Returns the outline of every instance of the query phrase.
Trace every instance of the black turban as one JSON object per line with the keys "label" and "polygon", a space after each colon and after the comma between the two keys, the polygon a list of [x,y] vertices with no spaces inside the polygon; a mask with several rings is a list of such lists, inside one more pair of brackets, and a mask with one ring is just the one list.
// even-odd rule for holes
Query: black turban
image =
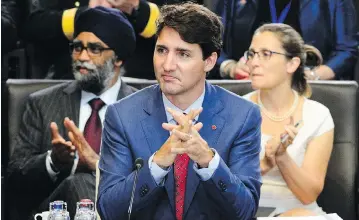
{"label": "black turban", "polygon": [[134,52],[136,45],[136,39],[134,30],[132,26],[124,14],[120,11],[116,9],[101,7],[103,6],[99,6],[94,8],[89,8],[85,10],[79,14],[75,21],[74,38],[75,38],[82,32],[90,32],[95,35],[108,46],[113,49],[119,60],[125,60],[129,58]]}

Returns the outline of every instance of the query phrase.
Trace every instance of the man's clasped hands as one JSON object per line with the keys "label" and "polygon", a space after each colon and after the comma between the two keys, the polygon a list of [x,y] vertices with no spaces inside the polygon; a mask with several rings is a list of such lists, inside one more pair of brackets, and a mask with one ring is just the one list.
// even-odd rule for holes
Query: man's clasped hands
{"label": "man's clasped hands", "polygon": [[178,125],[174,125],[169,123],[163,123],[162,126],[165,130],[171,132],[170,136],[167,140],[155,154],[153,160],[157,165],[164,169],[168,168],[174,163],[175,159],[178,154],[187,154],[191,160],[198,164],[199,168],[207,168],[214,155],[214,153],[210,148],[205,140],[201,136],[199,132],[204,125],[200,122],[193,124],[193,120],[202,112],[203,108],[196,109],[192,110],[186,115],[182,113],[169,108],[165,109],[171,114]]}

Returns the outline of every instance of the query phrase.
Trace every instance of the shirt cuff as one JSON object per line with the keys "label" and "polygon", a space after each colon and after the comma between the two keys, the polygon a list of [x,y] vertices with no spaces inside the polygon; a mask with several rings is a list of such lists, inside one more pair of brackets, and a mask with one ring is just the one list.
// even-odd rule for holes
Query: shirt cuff
{"label": "shirt cuff", "polygon": [[155,154],[155,153],[149,158],[148,162],[149,168],[152,176],[157,184],[158,185],[162,186],[164,183],[164,178],[168,173],[171,169],[171,167],[170,167],[165,170],[160,167],[154,162],[153,163],[153,158]]}
{"label": "shirt cuff", "polygon": [[54,183],[57,179],[57,175],[60,173],[58,172],[53,171],[53,169],[51,167],[52,160],[51,159],[51,151],[50,149],[47,153],[46,159],[45,162],[47,171],[49,175],[53,182],[54,180]]}
{"label": "shirt cuff", "polygon": [[79,160],[78,151],[76,151],[75,154],[74,162],[71,170],[71,175],[74,175],[76,171],[78,164]]}
{"label": "shirt cuff", "polygon": [[212,151],[214,151],[214,156],[210,162],[209,163],[208,168],[203,168],[199,169],[197,163],[193,163],[193,168],[195,171],[200,177],[202,181],[206,181],[210,179],[218,167],[219,165],[220,159],[219,155],[215,149],[211,148]]}

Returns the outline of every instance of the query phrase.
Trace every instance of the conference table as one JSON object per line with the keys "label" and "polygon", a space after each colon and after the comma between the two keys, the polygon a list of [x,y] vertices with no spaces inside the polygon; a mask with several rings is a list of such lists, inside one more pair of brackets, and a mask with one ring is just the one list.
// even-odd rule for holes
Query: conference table
{"label": "conference table", "polygon": [[336,214],[334,213],[331,214],[328,214],[319,216],[301,217],[259,217],[255,219],[259,220],[344,220]]}

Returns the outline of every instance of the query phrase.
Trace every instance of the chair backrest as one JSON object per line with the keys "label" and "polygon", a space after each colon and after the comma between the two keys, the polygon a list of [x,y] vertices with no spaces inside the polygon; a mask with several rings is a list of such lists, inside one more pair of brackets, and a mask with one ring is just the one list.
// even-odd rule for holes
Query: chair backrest
{"label": "chair backrest", "polygon": [[[318,200],[319,205],[327,212],[332,213],[336,213],[344,219],[355,219],[357,211],[357,188],[356,181],[358,151],[357,142],[358,136],[357,97],[357,83],[353,81],[315,81],[310,83],[313,91],[312,99],[317,101],[328,107],[334,120],[335,125],[334,146],[327,173],[325,186],[323,191]],[[29,94],[38,90],[60,83],[65,82],[58,80],[8,80],[7,85],[9,92],[9,104],[8,108],[9,112],[9,136],[14,137],[18,132],[20,121],[26,100]],[[212,80],[211,83],[218,85],[231,91],[239,95],[243,95],[253,90],[249,81],[219,80]],[[140,89],[157,82],[153,80],[142,80],[123,77],[123,80],[130,85]]]}
{"label": "chair backrest", "polygon": [[[354,79],[358,84],[359,82],[359,59],[357,59],[356,65],[354,69]],[[359,18],[359,13],[358,16]],[[358,50],[359,52],[359,47]]]}
{"label": "chair backrest", "polygon": [[[9,147],[1,149],[8,152],[9,157],[12,153],[14,149],[11,149],[13,139],[15,138],[18,132],[27,99],[30,94],[43,89],[62,83],[71,81],[69,80],[56,80],[34,79],[8,79],[6,82],[7,91],[4,92],[7,94],[8,104],[8,108],[3,110],[7,111],[8,118],[10,123],[8,125],[8,133],[2,137],[8,137],[8,143],[5,142],[5,145]],[[133,79],[135,78],[122,77],[123,80],[128,84],[136,88],[141,89],[155,83],[155,80]]]}
{"label": "chair backrest", "polygon": [[27,78],[27,63],[26,50],[23,48],[18,48],[20,49],[15,49],[5,55],[2,60],[2,70],[1,77],[2,79],[15,78],[21,79],[22,78]]}
{"label": "chair backrest", "polygon": [[330,212],[335,212],[344,219],[357,219],[357,179],[358,153],[358,109],[357,84],[353,82],[329,82],[325,85],[321,84],[313,84],[313,99],[322,103],[330,109],[335,124],[334,145],[326,177],[325,187],[318,201],[325,211]]}
{"label": "chair backrest", "polygon": [[39,90],[61,83],[67,82],[63,80],[46,80],[14,79],[10,79],[6,81],[8,92],[8,115],[9,125],[8,142],[9,140],[8,147],[9,145],[8,152],[10,156],[13,151],[11,148],[13,139],[15,138],[18,132],[23,113],[25,106],[26,101],[29,95],[30,94]]}

